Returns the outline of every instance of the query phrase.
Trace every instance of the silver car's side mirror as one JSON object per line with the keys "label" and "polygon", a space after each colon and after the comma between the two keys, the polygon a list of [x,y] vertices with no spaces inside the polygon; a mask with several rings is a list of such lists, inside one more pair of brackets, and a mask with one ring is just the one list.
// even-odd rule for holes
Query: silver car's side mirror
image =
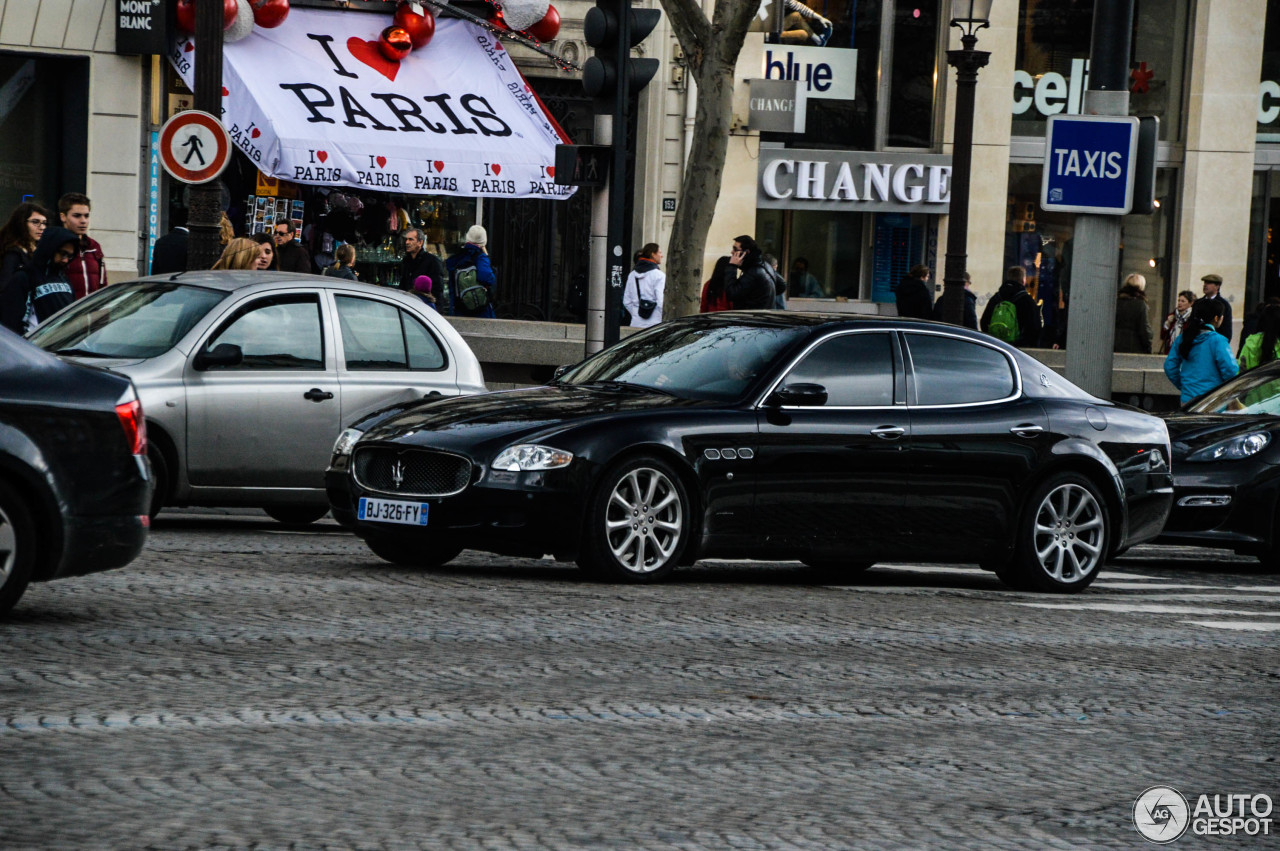
{"label": "silver car's side mirror", "polygon": [[223,343],[210,350],[200,352],[194,360],[193,365],[195,369],[203,371],[212,367],[227,367],[239,365],[243,360],[243,355],[241,347],[233,344]]}

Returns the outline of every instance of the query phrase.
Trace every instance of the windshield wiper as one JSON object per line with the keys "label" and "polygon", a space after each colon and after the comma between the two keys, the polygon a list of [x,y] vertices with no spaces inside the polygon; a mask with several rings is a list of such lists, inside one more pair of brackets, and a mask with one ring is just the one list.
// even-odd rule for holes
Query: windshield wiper
{"label": "windshield wiper", "polygon": [[57,350],[53,354],[62,355],[88,357],[107,358],[112,357],[112,355],[79,348],[70,348]]}
{"label": "windshield wiper", "polygon": [[675,397],[676,394],[664,389],[638,383],[618,380],[599,380],[591,383],[595,385],[619,389],[636,390],[644,392],[653,392],[668,396]]}

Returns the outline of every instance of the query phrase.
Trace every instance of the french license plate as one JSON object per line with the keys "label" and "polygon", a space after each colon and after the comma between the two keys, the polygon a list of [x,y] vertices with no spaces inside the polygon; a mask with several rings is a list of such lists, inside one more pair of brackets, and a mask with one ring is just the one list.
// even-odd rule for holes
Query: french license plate
{"label": "french license plate", "polygon": [[358,518],[362,520],[420,526],[425,526],[428,522],[429,504],[386,500],[362,497],[358,504]]}

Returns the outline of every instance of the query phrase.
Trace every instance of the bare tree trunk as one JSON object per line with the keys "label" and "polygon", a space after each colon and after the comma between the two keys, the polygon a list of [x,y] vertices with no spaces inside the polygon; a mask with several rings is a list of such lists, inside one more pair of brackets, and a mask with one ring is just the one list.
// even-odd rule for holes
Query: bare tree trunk
{"label": "bare tree trunk", "polygon": [[759,4],[742,0],[717,0],[711,22],[694,0],[661,0],[687,59],[689,72],[697,88],[694,134],[666,256],[667,278],[664,298],[667,318],[699,312],[704,250],[720,192],[728,145],[735,80],[734,70],[750,21]]}

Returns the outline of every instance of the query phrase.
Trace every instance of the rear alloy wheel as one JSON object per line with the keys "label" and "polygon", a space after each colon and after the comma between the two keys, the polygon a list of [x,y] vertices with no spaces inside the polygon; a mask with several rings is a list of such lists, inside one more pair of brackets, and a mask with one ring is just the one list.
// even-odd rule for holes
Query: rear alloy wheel
{"label": "rear alloy wheel", "polygon": [[5,482],[0,482],[0,616],[9,611],[20,599],[30,580],[35,559],[35,525],[24,501]]}
{"label": "rear alloy wheel", "polygon": [[428,536],[415,536],[369,535],[364,540],[374,554],[387,561],[398,565],[423,568],[439,567],[452,561],[462,552],[463,547]]}
{"label": "rear alloy wheel", "polygon": [[686,544],[691,520],[689,498],[679,476],[669,464],[655,457],[640,457],[628,460],[608,471],[602,478],[590,505],[579,564],[583,569],[607,579],[635,582],[652,582],[662,579],[675,569]]}
{"label": "rear alloy wheel", "polygon": [[1025,590],[1065,593],[1079,592],[1093,582],[1104,562],[1108,544],[1110,522],[1101,496],[1089,480],[1077,474],[1061,473],[1049,478],[1034,491],[1020,522],[1015,559],[997,575],[1013,587]]}
{"label": "rear alloy wheel", "polygon": [[270,506],[263,509],[270,517],[281,523],[289,525],[305,525],[310,524],[324,517],[328,512],[328,507],[312,506]]}

